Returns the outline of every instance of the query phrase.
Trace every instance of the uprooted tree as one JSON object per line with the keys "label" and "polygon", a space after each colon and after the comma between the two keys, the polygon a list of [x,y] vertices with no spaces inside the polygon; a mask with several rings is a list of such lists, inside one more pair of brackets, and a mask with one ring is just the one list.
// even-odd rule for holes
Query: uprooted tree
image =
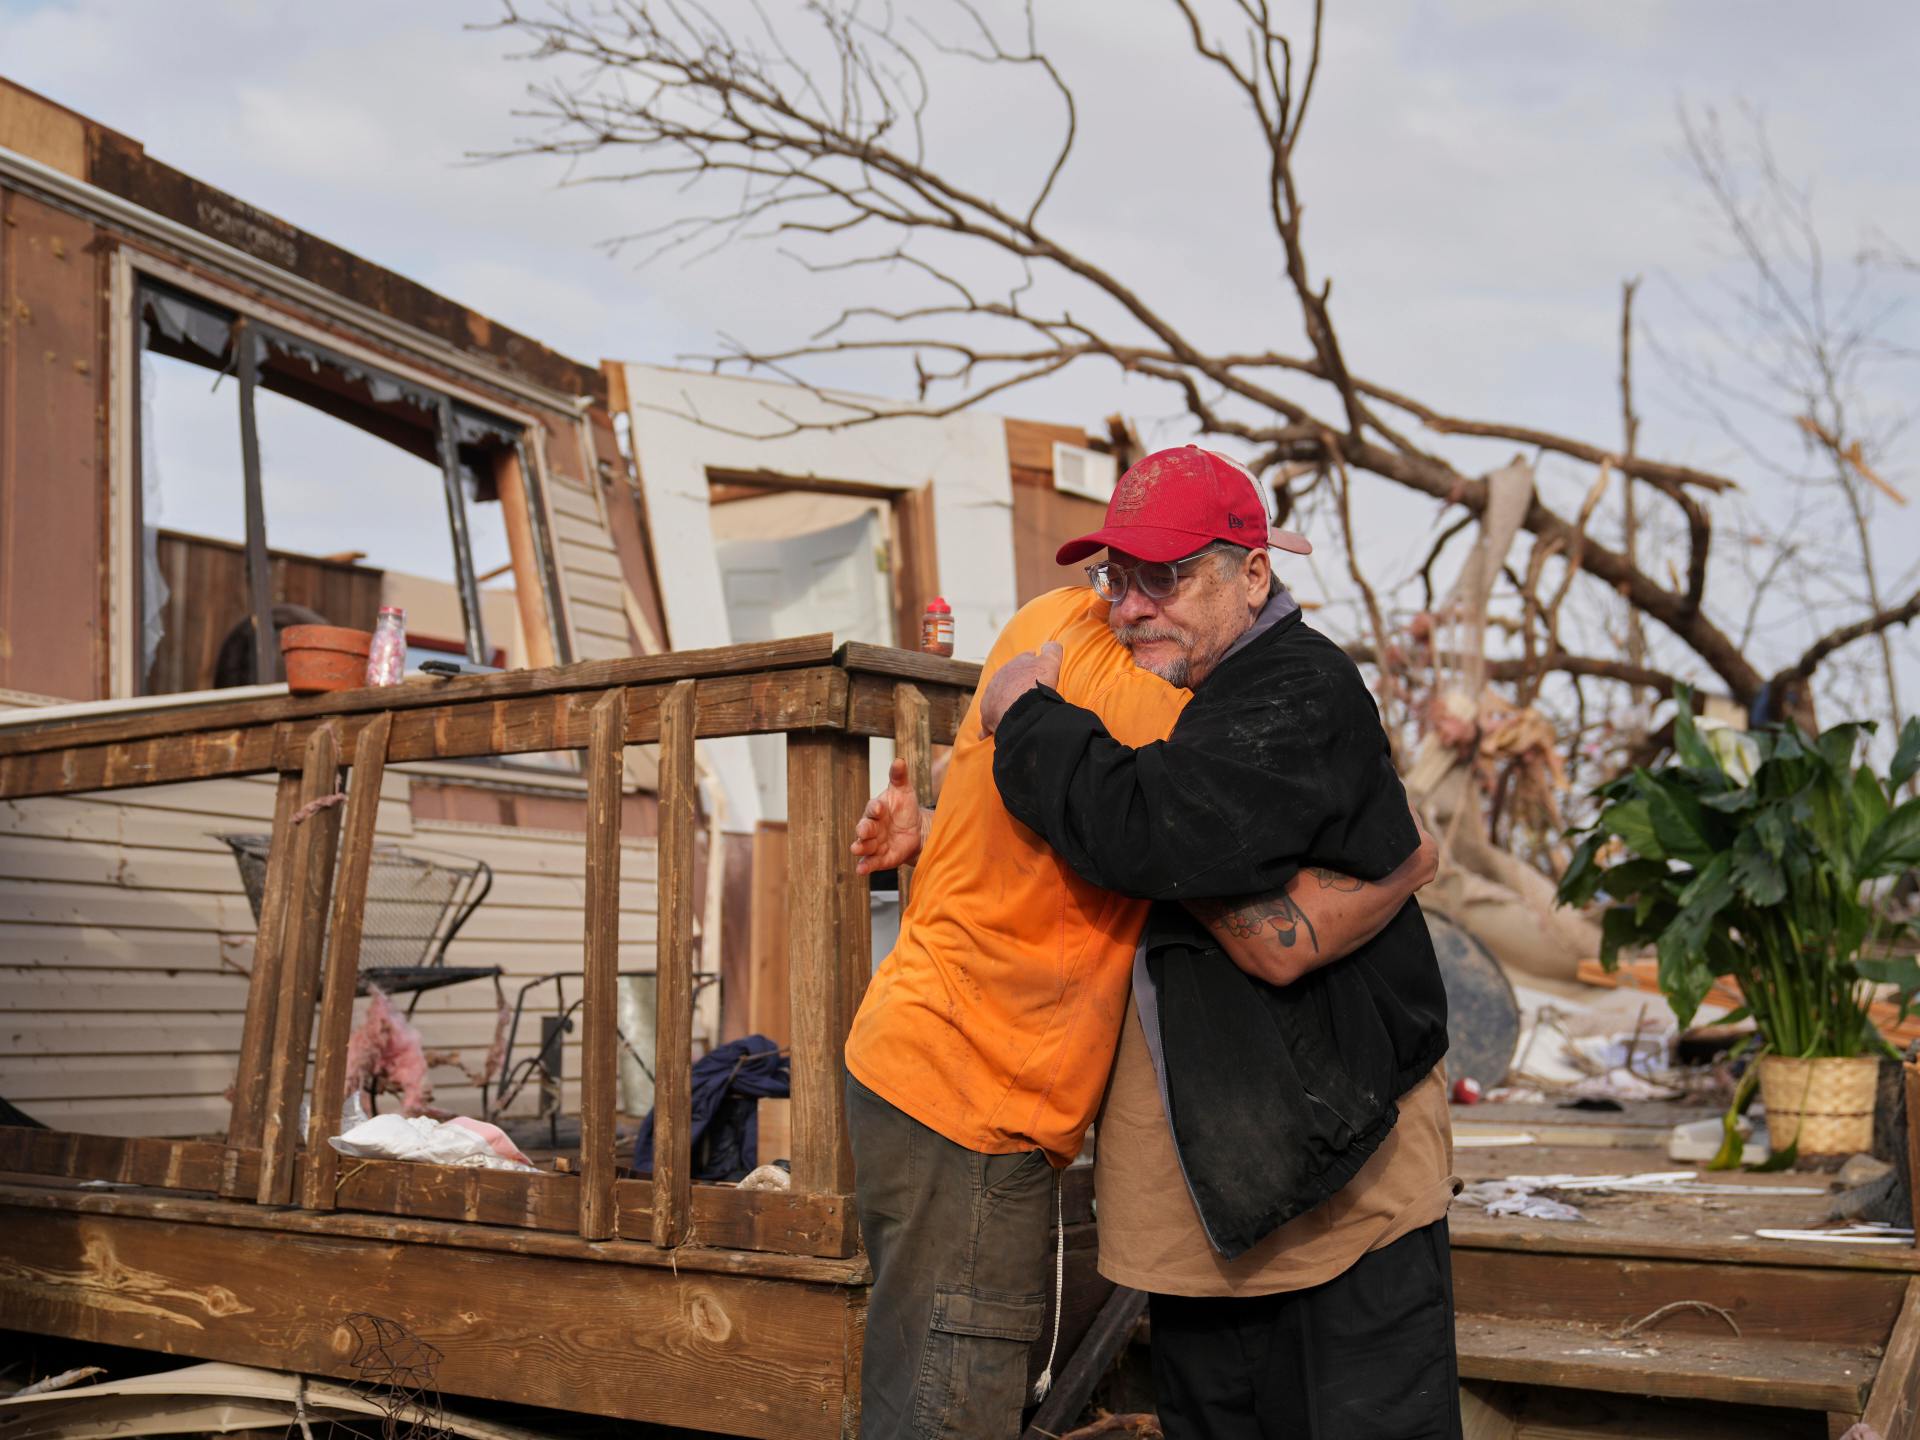
{"label": "uprooted tree", "polygon": [[[712,363],[817,384],[834,359],[895,357],[925,409],[943,415],[1076,365],[1102,361],[1169,387],[1198,431],[1230,445],[1271,485],[1281,519],[1307,512],[1333,524],[1357,603],[1351,651],[1369,666],[1410,785],[1449,849],[1438,898],[1513,966],[1561,977],[1598,948],[1591,926],[1550,905],[1567,763],[1613,768],[1646,751],[1652,706],[1690,678],[1756,716],[1811,715],[1812,678],[1837,651],[1920,617],[1920,592],[1889,602],[1874,577],[1865,606],[1835,614],[1832,598],[1796,651],[1765,663],[1707,599],[1716,553],[1715,509],[1737,489],[1734,478],[1636,453],[1628,323],[1621,329],[1623,445],[1603,445],[1518,424],[1464,419],[1371,379],[1351,365],[1336,328],[1330,281],[1310,263],[1294,160],[1321,72],[1323,9],[1315,3],[1298,47],[1263,0],[1223,0],[1224,25],[1203,15],[1201,0],[1164,0],[1188,37],[1195,82],[1224,83],[1243,101],[1250,166],[1305,341],[1299,354],[1274,348],[1257,332],[1243,351],[1198,342],[1192,322],[1156,298],[1153,274],[1120,274],[1048,223],[1047,206],[1083,137],[1074,90],[1037,40],[1031,4],[1009,25],[968,0],[952,0],[946,35],[850,0],[820,0],[773,15],[751,0],[731,9],[663,0],[553,0],[535,13],[507,0],[499,26],[530,38],[545,74],[528,113],[543,128],[510,153],[566,156],[576,179],[644,186],[661,219],[621,240],[660,253],[759,243],[777,246],[825,287],[851,273],[919,287],[897,303],[855,303],[799,343],[734,343]],[[960,63],[989,67],[997,88],[1029,81],[1059,105],[1060,131],[1032,192],[1017,199],[963,180],[928,123],[935,73]],[[1364,573],[1356,531],[1358,482],[1405,488],[1434,502],[1434,545],[1420,569],[1385,588]],[[1871,472],[1844,434],[1816,414],[1811,427],[1847,487]],[[1421,441],[1422,432],[1457,450],[1467,439],[1519,448],[1514,460],[1485,474]],[[1457,536],[1471,545],[1448,594],[1435,596],[1433,570]],[[835,426],[859,425],[887,413],[834,392]],[[1395,615],[1392,598],[1417,582],[1424,594]],[[1489,656],[1488,626],[1505,633]]]}

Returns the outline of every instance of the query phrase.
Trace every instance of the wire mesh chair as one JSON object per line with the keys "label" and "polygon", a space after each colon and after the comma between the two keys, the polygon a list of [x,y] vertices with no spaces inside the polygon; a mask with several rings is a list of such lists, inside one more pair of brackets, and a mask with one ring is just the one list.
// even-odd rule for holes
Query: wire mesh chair
{"label": "wire mesh chair", "polygon": [[[486,862],[458,857],[435,858],[389,845],[375,845],[371,856],[358,969],[357,993],[365,994],[371,984],[387,993],[418,992],[475,979],[500,977],[501,966],[459,967],[445,965],[446,950],[491,889],[492,873]],[[222,834],[217,837],[231,848],[257,924],[263,903],[270,836],[257,834]]]}

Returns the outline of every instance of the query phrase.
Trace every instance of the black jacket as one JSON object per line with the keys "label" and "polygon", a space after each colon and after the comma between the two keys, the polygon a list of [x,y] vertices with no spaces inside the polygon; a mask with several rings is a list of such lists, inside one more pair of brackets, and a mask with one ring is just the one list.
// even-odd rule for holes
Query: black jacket
{"label": "black jacket", "polygon": [[[1132,750],[1111,739],[1098,718],[1042,686],[1010,706],[996,733],[995,780],[1011,815],[1043,836],[1080,875],[1106,888],[1163,902],[1271,893],[1309,863],[1378,881],[1414,853],[1418,839],[1373,701],[1353,663],[1295,611],[1225,658],[1195,693],[1168,740]],[[1396,1099],[1430,1071],[1446,1050],[1446,998],[1419,906],[1410,900],[1373,941],[1289,986],[1275,987],[1244,974],[1179,903],[1156,904],[1144,937],[1157,1006],[1170,1124],[1199,1214],[1216,1248],[1230,1258],[1343,1187],[1397,1120]]]}

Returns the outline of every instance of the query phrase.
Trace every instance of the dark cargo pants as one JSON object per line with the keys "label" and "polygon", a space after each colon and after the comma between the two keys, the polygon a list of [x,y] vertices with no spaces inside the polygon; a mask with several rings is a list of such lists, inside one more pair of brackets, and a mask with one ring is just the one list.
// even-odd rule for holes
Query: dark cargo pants
{"label": "dark cargo pants", "polygon": [[1018,1436],[1026,1391],[1030,1347],[1040,1332],[1046,1300],[1048,1234],[1054,1218],[1053,1172],[1042,1151],[990,1156],[963,1148],[914,1120],[849,1076],[846,1107],[856,1170],[857,1211],[874,1277],[866,1317],[862,1386],[862,1440],[948,1437],[983,1440]]}

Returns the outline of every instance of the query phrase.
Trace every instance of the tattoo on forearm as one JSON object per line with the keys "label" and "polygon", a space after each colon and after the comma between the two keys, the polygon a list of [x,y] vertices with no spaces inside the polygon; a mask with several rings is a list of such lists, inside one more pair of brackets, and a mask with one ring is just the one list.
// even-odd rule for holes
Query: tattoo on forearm
{"label": "tattoo on forearm", "polygon": [[1356,893],[1366,888],[1366,882],[1358,878],[1336,871],[1320,867],[1307,867],[1307,873],[1316,879],[1321,889],[1329,889],[1346,893]]}
{"label": "tattoo on forearm", "polygon": [[1199,907],[1205,924],[1237,939],[1253,940],[1270,930],[1283,948],[1292,948],[1303,936],[1309,948],[1318,954],[1319,948],[1316,930],[1308,916],[1288,895],[1281,893],[1240,902],[1210,901]]}

